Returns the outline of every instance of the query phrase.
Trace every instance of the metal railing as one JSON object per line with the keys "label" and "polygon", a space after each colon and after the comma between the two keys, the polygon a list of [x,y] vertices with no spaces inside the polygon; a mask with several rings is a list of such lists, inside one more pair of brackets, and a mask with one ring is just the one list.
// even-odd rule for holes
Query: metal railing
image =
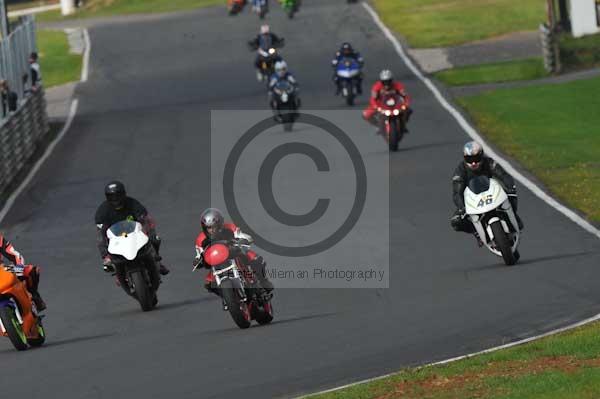
{"label": "metal railing", "polygon": [[[31,81],[30,76],[25,84],[23,77],[30,74],[28,61],[30,54],[36,50],[35,23],[33,17],[24,17],[21,24],[18,25],[14,31],[0,41],[0,80],[4,79],[7,80],[10,90],[16,93],[19,99],[18,104],[21,105],[24,100],[25,95],[31,88]],[[6,116],[0,112],[0,119]]]}

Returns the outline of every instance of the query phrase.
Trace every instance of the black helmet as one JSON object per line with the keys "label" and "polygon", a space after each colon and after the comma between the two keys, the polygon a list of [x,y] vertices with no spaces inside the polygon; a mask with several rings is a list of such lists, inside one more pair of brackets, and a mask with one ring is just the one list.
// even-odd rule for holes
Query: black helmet
{"label": "black helmet", "polygon": [[344,42],[341,47],[340,51],[342,55],[347,56],[349,56],[353,54],[354,52],[353,48],[351,44],[347,42]]}
{"label": "black helmet", "polygon": [[223,227],[224,223],[224,219],[223,215],[219,209],[213,208],[208,208],[202,213],[201,218],[201,224],[203,232],[207,235],[208,238],[212,238],[216,234],[220,232]]}
{"label": "black helmet", "polygon": [[126,197],[126,192],[125,187],[123,183],[119,181],[112,181],[105,186],[105,194],[107,202],[115,209],[121,209],[124,205]]}

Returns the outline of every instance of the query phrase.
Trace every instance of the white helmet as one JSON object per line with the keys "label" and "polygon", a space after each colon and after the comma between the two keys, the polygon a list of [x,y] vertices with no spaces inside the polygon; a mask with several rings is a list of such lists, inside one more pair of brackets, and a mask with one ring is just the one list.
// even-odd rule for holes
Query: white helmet
{"label": "white helmet", "polygon": [[382,70],[379,76],[380,81],[382,81],[382,83],[389,82],[391,82],[393,79],[393,74],[390,70],[386,69],[384,70]]}
{"label": "white helmet", "polygon": [[270,33],[270,26],[266,24],[265,24],[261,26],[260,31],[261,34],[266,34]]}
{"label": "white helmet", "polygon": [[481,166],[482,162],[484,153],[483,148],[479,143],[474,141],[470,141],[465,144],[463,148],[463,155],[464,161],[467,167],[472,170],[477,171]]}
{"label": "white helmet", "polygon": [[288,67],[286,62],[284,61],[279,61],[275,63],[275,71],[279,77],[284,77],[287,72]]}

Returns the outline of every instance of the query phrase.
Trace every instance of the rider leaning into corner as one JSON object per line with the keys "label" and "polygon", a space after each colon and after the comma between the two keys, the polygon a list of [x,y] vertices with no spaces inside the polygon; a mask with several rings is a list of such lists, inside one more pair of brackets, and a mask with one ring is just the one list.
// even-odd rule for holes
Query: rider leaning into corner
{"label": "rider leaning into corner", "polygon": [[401,95],[406,103],[407,110],[404,114],[404,132],[407,134],[408,130],[406,127],[410,117],[413,112],[412,108],[410,108],[410,96],[405,91],[404,85],[400,82],[394,80],[393,73],[388,69],[381,71],[378,81],[372,86],[369,106],[363,111],[363,118],[373,125],[377,126],[376,114],[378,109],[382,104],[381,102],[386,95],[393,94],[397,94]]}
{"label": "rider leaning into corner", "polygon": [[[253,239],[250,235],[243,233],[239,227],[232,223],[225,223],[224,217],[220,210],[213,208],[208,208],[201,214],[201,223],[202,231],[198,236],[195,243],[196,256],[193,262],[194,270],[204,266],[203,253],[210,243],[216,241],[242,241],[249,244],[253,243]],[[254,251],[250,250],[245,253],[244,264],[252,270],[262,288],[269,294],[273,289],[273,285],[268,279],[265,268],[266,264],[262,257],[257,255]],[[221,295],[216,288],[214,276],[210,271],[205,278],[205,288],[209,291],[218,295]]]}
{"label": "rider leaning into corner", "polygon": [[29,265],[25,265],[25,260],[21,255],[5,237],[0,233],[0,254],[10,260],[15,266],[8,268],[7,271],[10,271],[16,275],[20,280],[25,280],[27,289],[30,293],[33,301],[38,311],[46,310],[46,305],[38,291],[40,276],[40,268],[37,266]]}
{"label": "rider leaning into corner", "polygon": [[98,207],[95,217],[95,221],[97,228],[97,237],[98,247],[100,254],[103,259],[103,269],[107,272],[114,272],[115,268],[115,264],[108,251],[108,240],[105,232],[114,224],[124,220],[129,220],[136,221],[142,224],[144,232],[148,235],[150,241],[157,255],[155,261],[156,265],[161,275],[165,275],[169,273],[169,269],[160,262],[161,258],[159,254],[161,239],[157,234],[154,220],[149,214],[146,209],[140,202],[126,194],[125,186],[119,181],[112,181],[105,186],[105,194],[106,200]]}
{"label": "rider leaning into corner", "polygon": [[473,225],[465,215],[464,190],[468,185],[470,180],[478,176],[484,176],[498,180],[502,185],[507,194],[521,230],[524,228],[521,218],[517,215],[518,201],[515,183],[513,177],[509,174],[493,159],[484,155],[483,147],[478,143],[474,141],[470,141],[463,146],[463,159],[456,168],[452,179],[453,193],[453,199],[457,209],[451,218],[450,222],[454,230],[475,235],[481,247],[482,243]]}

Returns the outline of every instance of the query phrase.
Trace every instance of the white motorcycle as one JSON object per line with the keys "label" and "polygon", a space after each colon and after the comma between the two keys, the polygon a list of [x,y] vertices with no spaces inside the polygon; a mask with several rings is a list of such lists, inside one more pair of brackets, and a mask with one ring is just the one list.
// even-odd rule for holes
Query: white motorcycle
{"label": "white motorcycle", "polygon": [[476,230],[481,240],[492,253],[503,258],[506,265],[514,265],[520,258],[518,247],[520,239],[520,231],[517,220],[508,196],[500,183],[485,176],[479,176],[471,180],[464,192],[464,198],[466,213]]}
{"label": "white motorcycle", "polygon": [[156,258],[156,253],[147,236],[144,232],[140,223],[135,221],[122,221],[112,225],[106,232],[109,243],[108,250],[117,270],[115,274],[121,286],[126,293],[138,300],[143,311],[153,310],[157,303],[156,292],[160,283],[160,277],[151,257]]}

